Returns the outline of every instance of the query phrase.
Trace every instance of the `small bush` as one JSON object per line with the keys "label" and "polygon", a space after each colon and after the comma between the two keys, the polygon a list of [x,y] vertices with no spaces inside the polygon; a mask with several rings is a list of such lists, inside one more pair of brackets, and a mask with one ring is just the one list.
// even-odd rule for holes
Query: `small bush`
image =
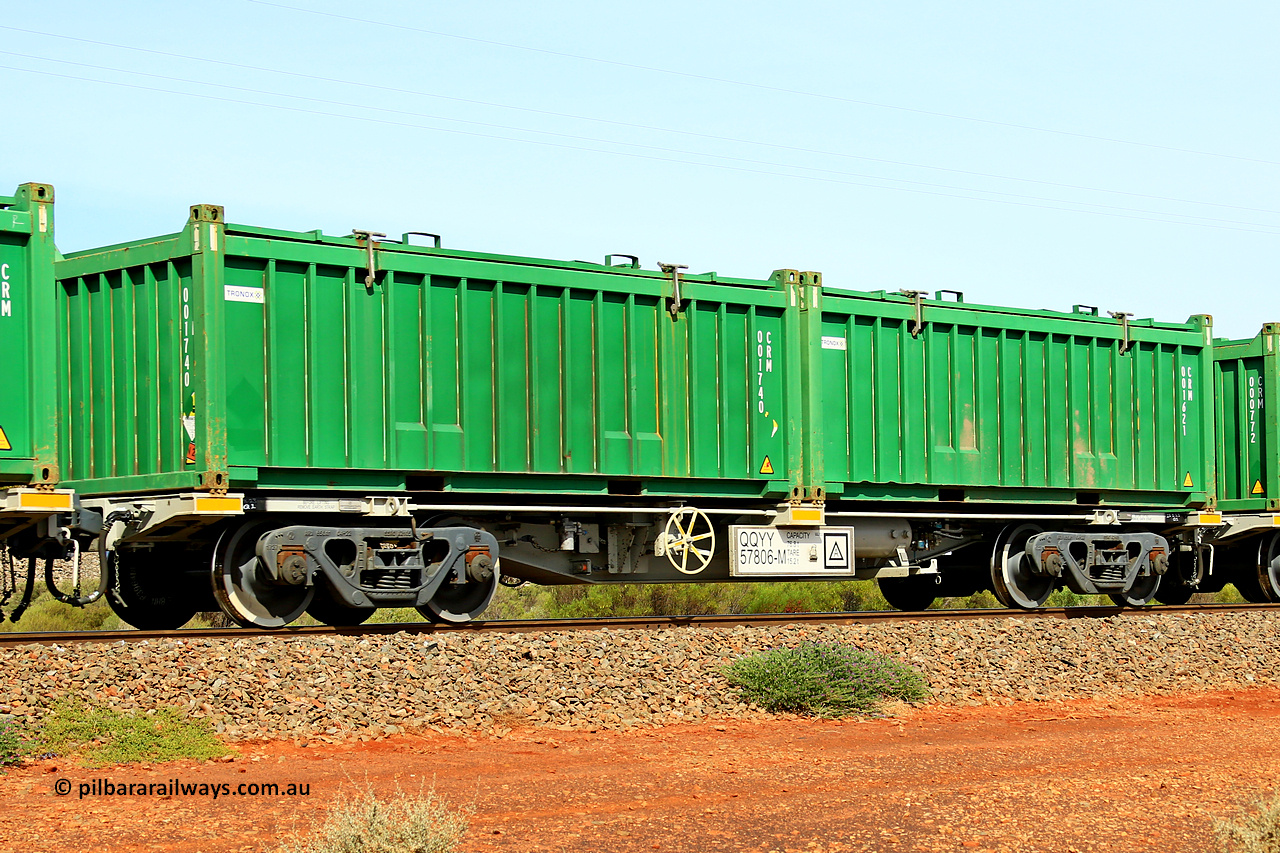
{"label": "small bush", "polygon": [[0,767],[16,764],[29,750],[30,742],[16,723],[8,719],[0,719]]}
{"label": "small bush", "polygon": [[1212,603],[1229,604],[1238,604],[1245,603],[1245,600],[1234,585],[1227,584],[1218,592],[1212,595]]}
{"label": "small bush", "polygon": [[1080,594],[1064,587],[1052,592],[1046,602],[1046,606],[1067,608],[1072,607],[1104,607],[1115,606],[1109,596],[1097,594]]}
{"label": "small bush", "polygon": [[314,837],[282,847],[282,853],[453,853],[468,825],[465,818],[452,812],[431,793],[416,797],[410,797],[402,793],[392,798],[380,798],[370,790],[332,810]]}
{"label": "small bush", "polygon": [[78,700],[66,700],[55,704],[46,720],[39,739],[43,750],[60,754],[79,753],[93,765],[146,761],[165,761],[183,758],[203,760],[224,755],[229,751],[217,740],[208,721],[188,718],[175,708],[162,708],[151,714],[124,714],[107,708],[91,707]]}
{"label": "small bush", "polygon": [[1215,821],[1214,826],[1220,849],[1226,853],[1280,853],[1280,796],[1260,804],[1257,812],[1243,815],[1233,821]]}
{"label": "small bush", "polygon": [[874,712],[885,699],[898,699],[909,702],[923,701],[929,697],[928,687],[922,675],[915,669],[885,656],[844,645],[828,643],[806,643],[793,648],[779,648],[738,660],[723,670],[729,681],[740,688],[743,698],[773,712],[797,712],[829,717]]}
{"label": "small bush", "polygon": [[0,633],[19,632],[57,632],[115,630],[121,628],[120,620],[110,609],[105,600],[101,599],[88,607],[78,608],[54,600],[43,587],[43,579],[38,579],[41,591],[34,595],[30,606],[16,623],[9,621],[9,617],[16,608],[21,593],[14,596],[5,608],[4,617],[0,622]]}

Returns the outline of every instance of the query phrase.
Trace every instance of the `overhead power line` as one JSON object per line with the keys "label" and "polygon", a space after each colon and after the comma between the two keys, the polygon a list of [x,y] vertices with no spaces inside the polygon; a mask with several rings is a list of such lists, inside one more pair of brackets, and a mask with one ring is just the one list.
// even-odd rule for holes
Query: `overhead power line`
{"label": "overhead power line", "polygon": [[[834,178],[774,171],[718,163],[700,162],[627,151],[610,150],[550,141],[527,139],[371,117],[213,95],[175,90],[4,65],[0,65],[0,69],[63,79],[75,80],[151,92],[335,118],[549,147],[695,166],[708,167],[737,172],[796,178],[840,185],[889,190],[1018,206],[1184,225],[1276,235],[1275,227],[1264,224],[1218,220],[1195,221],[1207,218],[1154,211],[1124,212],[1117,210],[1093,210],[1061,206],[1065,203],[1097,208],[1089,203],[1042,199],[1059,203],[1049,204],[1011,198],[990,198],[932,189],[897,187]],[[607,144],[630,144],[599,140]],[[980,190],[968,190],[972,192],[991,192]]]}
{"label": "overhead power line", "polygon": [[[1258,213],[1277,214],[1277,210],[1075,184],[858,155],[848,153],[665,127],[446,95],[436,93],[311,74],[96,40],[20,28],[0,24],[0,29],[99,46],[244,70],[267,73],[308,80],[508,110],[557,118],[564,118],[607,125],[814,155],[836,157],[880,164],[937,171],[966,176],[1009,181],[1070,190],[1112,194],[1135,198],[1214,207]],[[143,74],[125,69],[114,69],[103,66],[85,66],[124,73]],[[12,53],[12,55],[58,62],[63,60]],[[171,80],[183,79],[162,75],[148,75]],[[425,116],[450,121],[462,121],[445,117]],[[195,81],[207,85],[226,85]]]}
{"label": "overhead power line", "polygon": [[264,0],[248,0],[254,4],[318,16],[452,39],[648,72],[760,90],[929,116],[1116,144],[1270,165],[1280,165],[1278,161],[1138,141],[977,117],[846,97],[832,94],[777,86],[640,64],[475,37],[373,19],[317,10]]}

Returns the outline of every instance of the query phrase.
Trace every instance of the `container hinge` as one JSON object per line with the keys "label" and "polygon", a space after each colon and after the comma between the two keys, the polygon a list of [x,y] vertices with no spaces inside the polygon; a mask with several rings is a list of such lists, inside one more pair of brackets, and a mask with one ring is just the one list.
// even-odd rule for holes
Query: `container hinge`
{"label": "container hinge", "polygon": [[384,233],[352,229],[352,235],[358,239],[364,241],[367,252],[367,272],[365,280],[366,289],[372,293],[377,272],[375,251],[376,245],[374,238],[386,238]]}
{"label": "container hinge", "polygon": [[1121,322],[1123,338],[1121,342],[1119,352],[1124,355],[1132,344],[1130,333],[1129,319],[1134,314],[1125,312],[1117,312],[1109,311],[1108,314]]}
{"label": "container hinge", "polygon": [[917,337],[923,329],[923,299],[929,295],[929,291],[905,290],[900,290],[899,293],[913,300],[915,314],[912,325],[910,330],[913,337]]}
{"label": "container hinge", "polygon": [[679,270],[688,269],[688,265],[662,263],[658,264],[663,273],[670,274],[672,281],[672,294],[669,298],[669,304],[668,309],[673,319],[678,319],[680,312],[683,308],[683,301],[681,291],[681,284],[679,276]]}

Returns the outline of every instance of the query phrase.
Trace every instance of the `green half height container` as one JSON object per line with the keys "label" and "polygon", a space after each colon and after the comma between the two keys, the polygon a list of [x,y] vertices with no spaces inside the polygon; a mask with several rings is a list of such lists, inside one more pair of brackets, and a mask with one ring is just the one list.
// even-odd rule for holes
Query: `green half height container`
{"label": "green half height container", "polygon": [[565,262],[443,249],[435,235],[391,241],[365,234],[345,237],[227,225],[220,207],[199,205],[177,234],[67,255],[58,265],[60,345],[66,350],[63,400],[78,428],[62,438],[68,484],[85,494],[211,489],[287,489],[786,498],[805,440],[802,413],[792,403],[800,364],[790,356],[786,338],[796,332],[791,307],[806,278],[791,270],[760,281],[642,270],[635,261]]}
{"label": "green half height container", "polygon": [[21,185],[11,197],[0,197],[0,485],[55,484],[61,476],[57,455],[59,428],[57,383],[60,348],[57,336],[54,264],[57,253],[54,241],[53,188],[46,184],[30,183]]}
{"label": "green half height container", "polygon": [[1221,507],[1224,511],[1265,512],[1280,509],[1280,411],[1274,403],[1280,399],[1280,372],[1277,361],[1280,344],[1280,324],[1268,323],[1253,340],[1217,340],[1214,345],[1217,430],[1217,454]]}

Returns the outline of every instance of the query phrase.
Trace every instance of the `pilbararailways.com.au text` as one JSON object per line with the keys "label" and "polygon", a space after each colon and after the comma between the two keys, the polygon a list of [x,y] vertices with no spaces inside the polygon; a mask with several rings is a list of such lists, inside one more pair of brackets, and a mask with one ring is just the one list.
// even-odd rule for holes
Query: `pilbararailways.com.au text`
{"label": "pilbararailways.com.au text", "polygon": [[118,782],[108,778],[99,778],[74,784],[66,778],[58,778],[54,784],[54,792],[61,796],[77,793],[78,798],[123,796],[142,797],[205,797],[215,800],[221,797],[289,797],[310,795],[311,783],[262,783],[250,782],[232,783],[222,782],[212,783],[184,781],[176,778],[161,782]]}

